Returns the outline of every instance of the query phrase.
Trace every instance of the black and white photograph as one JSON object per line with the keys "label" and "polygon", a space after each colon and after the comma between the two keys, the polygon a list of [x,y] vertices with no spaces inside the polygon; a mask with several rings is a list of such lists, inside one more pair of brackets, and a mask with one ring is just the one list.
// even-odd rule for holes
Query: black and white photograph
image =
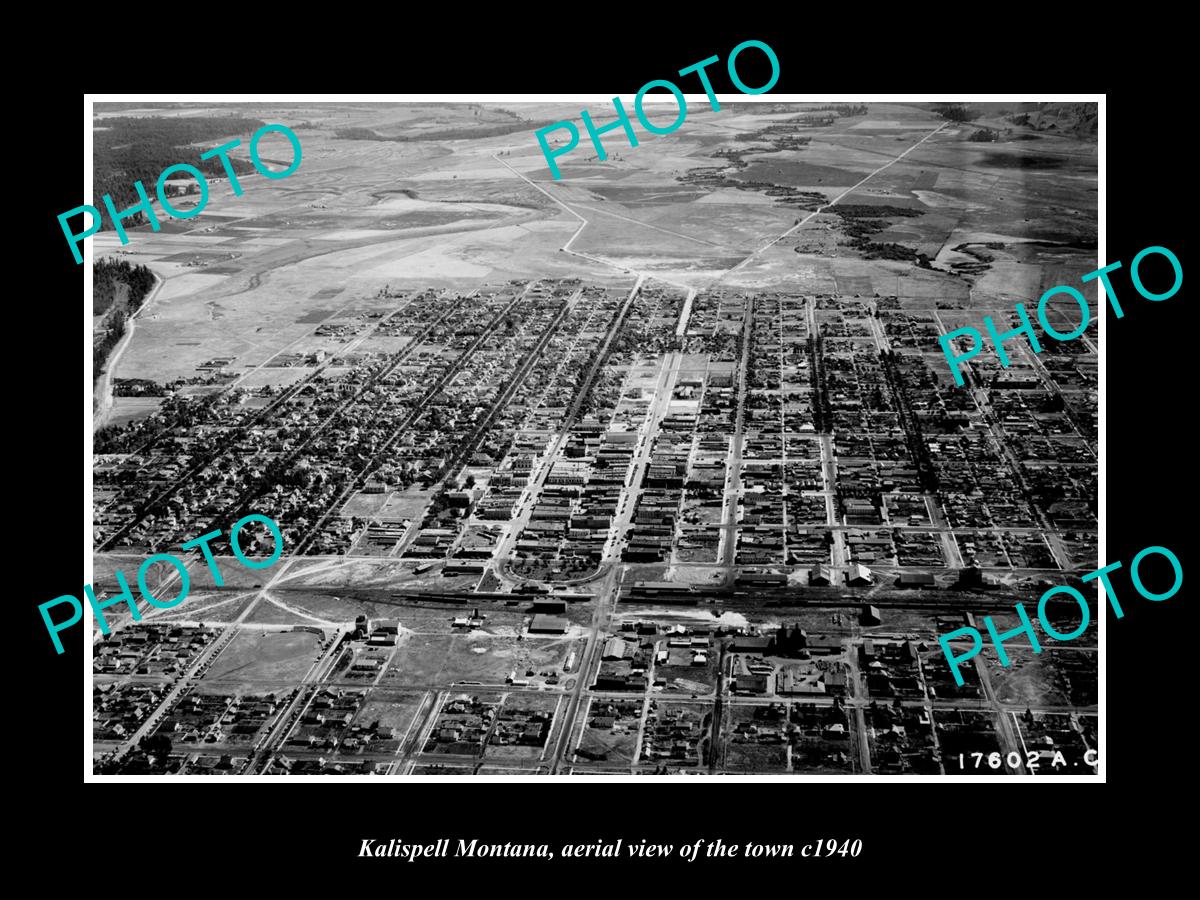
{"label": "black and white photograph", "polygon": [[[238,779],[664,780],[693,775],[752,781],[1103,779],[1099,568],[1103,566],[1099,325],[1115,330],[1103,250],[1104,95],[817,98],[760,90],[770,68],[747,47],[745,83],[731,82],[723,47],[707,93],[694,73],[615,99],[525,96],[155,100],[90,97],[88,205],[61,217],[63,258],[79,258],[89,300],[91,573],[88,588],[43,606],[44,643],[87,642],[89,780]],[[1170,291],[1175,255],[1161,246],[1107,274],[1127,313]],[[1148,591],[1169,591],[1171,561],[1139,559]]]}
{"label": "black and white photograph", "polygon": [[661,29],[647,7],[236,10],[233,19],[135,34],[136,7],[24,31],[10,136],[20,168],[11,183],[8,453],[12,821],[14,873],[44,886],[312,896],[446,892],[713,894],[1090,889],[1108,881],[1115,860],[1174,877],[1194,843],[1170,809],[1186,789],[1192,620],[1184,569],[1190,569],[1195,325],[1183,282],[1191,224],[1186,29],[1144,9],[1114,18],[1019,4],[985,10],[827,7],[675,10]]}

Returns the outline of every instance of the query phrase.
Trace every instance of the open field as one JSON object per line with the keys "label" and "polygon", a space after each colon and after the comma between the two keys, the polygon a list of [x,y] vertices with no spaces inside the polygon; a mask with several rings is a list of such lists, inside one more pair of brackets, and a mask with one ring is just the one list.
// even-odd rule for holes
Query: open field
{"label": "open field", "polygon": [[245,630],[239,632],[219,656],[206,676],[206,681],[222,680],[298,682],[316,659],[320,638],[311,632],[281,632]]}
{"label": "open field", "polygon": [[541,681],[538,672],[562,673],[562,663],[573,648],[580,649],[575,642],[546,639],[519,641],[514,637],[501,637],[482,634],[452,635],[413,634],[407,637],[391,666],[384,676],[385,682],[401,684],[444,683],[448,681],[472,681],[488,684],[502,684],[510,675],[520,679],[528,677]]}

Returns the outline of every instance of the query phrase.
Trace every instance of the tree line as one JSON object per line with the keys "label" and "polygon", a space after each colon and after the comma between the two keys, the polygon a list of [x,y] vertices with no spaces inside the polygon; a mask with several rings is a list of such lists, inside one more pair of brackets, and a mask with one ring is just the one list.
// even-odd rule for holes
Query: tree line
{"label": "tree line", "polygon": [[[93,133],[93,153],[94,171],[93,204],[101,209],[100,198],[109,193],[118,212],[140,202],[134,183],[140,180],[148,196],[153,198],[158,177],[166,167],[179,163],[191,164],[208,176],[225,177],[224,167],[219,157],[200,161],[200,154],[234,136],[249,135],[264,124],[261,120],[235,116],[181,117],[117,117],[98,120]],[[253,172],[254,168],[248,160],[231,154],[228,158],[235,172],[241,174]],[[126,228],[147,222],[143,213],[122,221]],[[105,214],[103,228],[111,229],[112,225]]]}
{"label": "tree line", "polygon": [[112,306],[115,299],[118,284],[128,285],[130,303],[136,296],[138,304],[154,285],[155,275],[144,265],[134,266],[125,261],[103,258],[96,261],[93,270],[93,315],[100,315]]}
{"label": "tree line", "polygon": [[[132,265],[125,261],[104,258],[96,261],[94,266],[93,309],[94,313],[110,310],[106,325],[106,333],[93,347],[93,378],[97,378],[104,370],[109,355],[125,333],[129,318],[138,311],[155,284],[155,276],[146,265]],[[121,285],[125,286],[126,292],[124,305],[112,309]]]}
{"label": "tree line", "polygon": [[933,111],[949,121],[958,122],[965,122],[970,121],[973,117],[972,110],[967,106],[963,104],[947,104],[945,105],[935,106]]}

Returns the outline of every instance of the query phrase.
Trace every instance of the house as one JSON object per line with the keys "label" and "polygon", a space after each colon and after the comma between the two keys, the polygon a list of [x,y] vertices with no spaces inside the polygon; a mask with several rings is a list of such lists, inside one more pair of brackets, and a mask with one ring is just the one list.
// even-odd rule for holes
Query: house
{"label": "house", "polygon": [[847,584],[853,586],[870,586],[873,582],[873,575],[870,569],[863,564],[853,563],[849,568],[847,579]]}
{"label": "house", "polygon": [[878,607],[870,605],[862,606],[859,618],[860,625],[867,626],[873,626],[881,624],[881,617]]}
{"label": "house", "polygon": [[930,573],[903,573],[896,579],[896,586],[903,588],[936,588],[936,578]]}
{"label": "house", "polygon": [[809,573],[809,584],[813,586],[831,586],[834,582],[834,574],[830,568],[823,564],[818,564],[811,569]]}

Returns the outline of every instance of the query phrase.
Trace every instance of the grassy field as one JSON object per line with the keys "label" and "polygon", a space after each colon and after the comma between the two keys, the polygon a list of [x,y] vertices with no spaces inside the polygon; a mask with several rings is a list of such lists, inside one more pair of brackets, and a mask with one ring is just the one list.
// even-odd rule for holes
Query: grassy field
{"label": "grassy field", "polygon": [[729,771],[744,774],[770,773],[775,774],[787,771],[788,753],[785,745],[763,745],[747,743],[729,743],[725,749],[724,768]]}
{"label": "grassy field", "polygon": [[389,727],[395,730],[399,739],[406,733],[426,697],[425,693],[404,693],[388,690],[373,690],[368,701],[360,708],[352,724],[360,724],[366,727],[376,723],[379,727]]}
{"label": "grassy field", "polygon": [[1036,708],[1045,705],[1088,705],[1097,703],[1095,680],[1097,654],[1089,651],[1058,649],[1036,655],[1030,650],[1019,648],[1005,648],[1011,664],[1007,667],[1001,667],[992,648],[988,646],[983,652],[994,692],[999,702]]}
{"label": "grassy field", "polygon": [[265,681],[298,682],[313,664],[318,656],[319,637],[310,632],[281,632],[257,630],[241,630],[219,655],[205,676],[206,683],[228,678],[248,682]]}
{"label": "grassy field", "polygon": [[597,760],[616,765],[622,764],[631,765],[637,754],[637,732],[636,728],[619,732],[609,729],[594,728],[589,725],[585,728],[576,753],[576,759],[581,762]]}
{"label": "grassy field", "polygon": [[399,652],[384,677],[385,683],[406,684],[447,683],[453,680],[498,684],[514,673],[516,678],[542,681],[540,673],[549,672],[561,675],[563,664],[574,647],[577,659],[581,657],[582,642],[551,639],[535,639],[519,640],[514,637],[492,636],[482,632],[473,632],[468,634],[412,634],[405,636]]}

